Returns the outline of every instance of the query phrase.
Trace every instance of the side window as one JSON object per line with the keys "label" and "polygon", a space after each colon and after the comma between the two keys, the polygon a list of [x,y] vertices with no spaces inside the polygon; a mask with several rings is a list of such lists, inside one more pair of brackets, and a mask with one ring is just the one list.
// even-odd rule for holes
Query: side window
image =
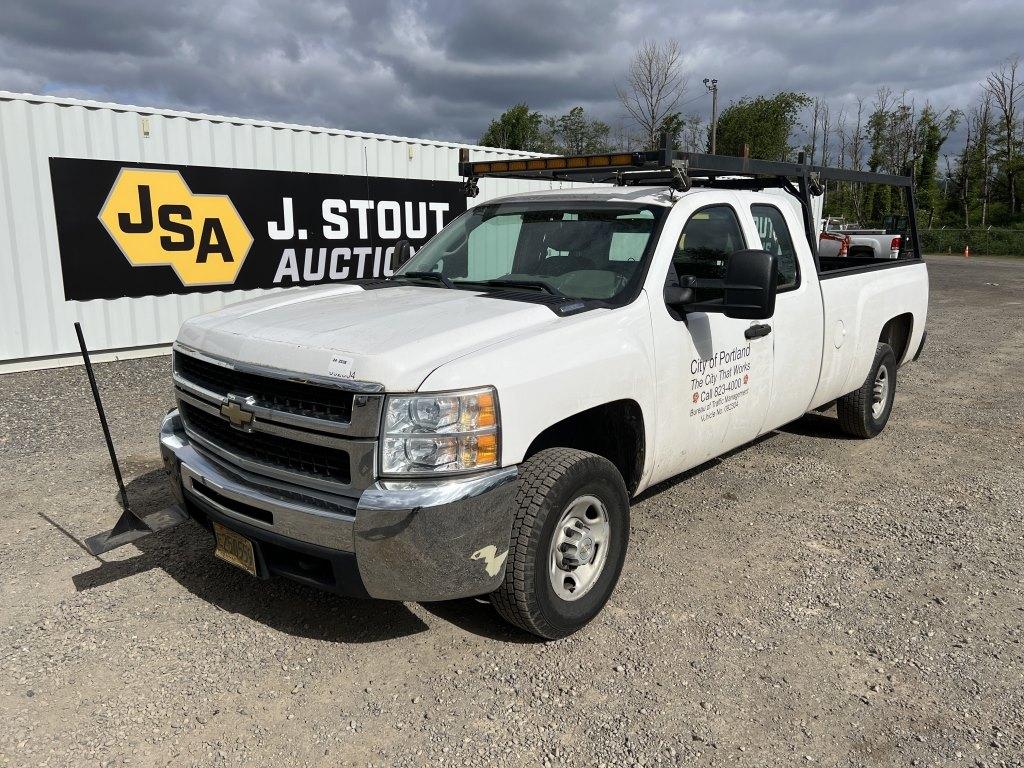
{"label": "side window", "polygon": [[765,204],[756,204],[751,206],[751,212],[764,250],[774,254],[778,257],[778,291],[796,287],[798,280],[798,268],[796,252],[790,232],[782,212],[774,206]]}
{"label": "side window", "polygon": [[699,210],[692,215],[684,227],[673,258],[673,265],[680,279],[687,276],[718,279],[725,277],[727,261],[732,254],[747,247],[735,211],[729,205],[714,205]]}

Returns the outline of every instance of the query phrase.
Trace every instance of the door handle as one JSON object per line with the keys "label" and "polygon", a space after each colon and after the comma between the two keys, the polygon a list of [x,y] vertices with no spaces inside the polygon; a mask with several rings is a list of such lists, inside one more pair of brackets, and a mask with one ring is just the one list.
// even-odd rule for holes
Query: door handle
{"label": "door handle", "polygon": [[747,328],[744,334],[746,339],[752,339],[766,336],[771,333],[772,327],[767,324],[755,324]]}

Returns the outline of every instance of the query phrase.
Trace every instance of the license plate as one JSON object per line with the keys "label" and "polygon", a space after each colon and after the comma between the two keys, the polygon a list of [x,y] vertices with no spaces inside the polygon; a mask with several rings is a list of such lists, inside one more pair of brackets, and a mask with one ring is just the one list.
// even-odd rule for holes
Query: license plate
{"label": "license plate", "polygon": [[253,545],[251,541],[214,521],[213,525],[216,538],[215,556],[246,571],[255,577],[257,573]]}

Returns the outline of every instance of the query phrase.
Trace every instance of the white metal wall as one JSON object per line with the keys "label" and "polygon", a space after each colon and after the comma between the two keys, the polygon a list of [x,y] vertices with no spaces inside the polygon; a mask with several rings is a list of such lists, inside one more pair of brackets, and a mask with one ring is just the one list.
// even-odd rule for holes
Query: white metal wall
{"label": "white metal wall", "polygon": [[[48,159],[52,156],[189,165],[446,180],[456,180],[459,144],[118,105],[0,92],[0,373],[76,362],[77,345],[72,322],[82,321],[91,349],[118,350],[117,356],[130,356],[172,341],[184,319],[262,293],[258,290],[76,302],[64,300]],[[475,203],[501,194],[549,187],[551,183],[485,179]],[[520,153],[471,146],[473,158],[524,156]],[[142,119],[148,120],[149,136],[143,136]]]}

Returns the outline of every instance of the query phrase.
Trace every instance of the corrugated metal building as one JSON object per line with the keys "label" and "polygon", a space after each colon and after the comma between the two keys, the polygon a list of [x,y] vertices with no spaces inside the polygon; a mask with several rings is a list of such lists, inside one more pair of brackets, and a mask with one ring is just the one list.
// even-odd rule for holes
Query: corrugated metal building
{"label": "corrugated metal building", "polygon": [[[104,351],[97,360],[162,353],[176,335],[182,320],[264,292],[255,290],[76,301],[65,300],[48,159],[57,157],[200,166],[456,181],[459,144],[322,128],[4,92],[0,90],[0,372],[77,363],[78,357],[72,322],[82,321],[92,348]],[[484,179],[476,203],[499,194],[548,187],[548,183]],[[471,146],[474,159],[504,158],[523,154]]]}

